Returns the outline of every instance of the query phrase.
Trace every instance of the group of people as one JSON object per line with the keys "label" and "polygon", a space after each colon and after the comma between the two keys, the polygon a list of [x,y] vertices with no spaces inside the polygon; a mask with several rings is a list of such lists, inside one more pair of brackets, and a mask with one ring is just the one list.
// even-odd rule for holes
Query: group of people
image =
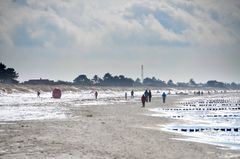
{"label": "group of people", "polygon": [[[145,103],[147,102],[151,102],[152,95],[151,90],[147,91],[147,89],[142,96],[141,99],[142,103],[142,107],[145,107]],[[163,102],[164,104],[166,100],[166,96],[167,96],[165,92],[163,92],[162,96]]]}
{"label": "group of people", "polygon": [[142,103],[142,107],[145,107],[145,103],[147,102],[151,102],[152,95],[151,90],[147,91],[149,90],[145,90],[145,91],[141,98]]}
{"label": "group of people", "polygon": [[200,92],[200,91],[195,92],[194,90],[194,95],[203,95],[203,91]]}
{"label": "group of people", "polygon": [[[142,107],[145,107],[145,103],[147,102],[151,102],[152,98],[152,95],[151,90],[147,91],[149,90],[145,90],[145,91],[141,98],[142,103]],[[167,96],[165,92],[164,91],[162,95],[163,103],[165,103],[166,97]],[[95,95],[95,99],[99,98],[98,97],[98,93],[96,90],[94,94]],[[134,98],[134,92],[132,89],[131,94],[131,98]],[[40,97],[40,91],[37,91],[37,97]],[[125,98],[127,101],[127,92],[125,92]]]}

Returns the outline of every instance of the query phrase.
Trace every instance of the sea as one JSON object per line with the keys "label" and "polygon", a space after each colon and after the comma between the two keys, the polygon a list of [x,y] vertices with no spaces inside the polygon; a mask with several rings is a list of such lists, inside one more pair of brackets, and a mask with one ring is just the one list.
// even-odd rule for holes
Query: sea
{"label": "sea", "polygon": [[200,95],[185,98],[173,107],[165,108],[157,108],[149,109],[150,112],[154,112],[150,115],[153,116],[173,119],[171,123],[164,125],[157,125],[162,131],[166,131],[172,133],[181,134],[179,138],[172,138],[175,140],[187,141],[196,142],[214,145],[218,146],[222,149],[240,150],[240,92],[234,91],[229,92],[224,92],[202,96]]}

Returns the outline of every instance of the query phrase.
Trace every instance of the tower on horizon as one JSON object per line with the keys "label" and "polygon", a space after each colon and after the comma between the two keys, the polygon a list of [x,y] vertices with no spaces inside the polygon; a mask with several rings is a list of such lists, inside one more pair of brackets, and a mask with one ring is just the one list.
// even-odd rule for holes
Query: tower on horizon
{"label": "tower on horizon", "polygon": [[143,84],[144,77],[143,66],[144,65],[141,65],[141,80]]}

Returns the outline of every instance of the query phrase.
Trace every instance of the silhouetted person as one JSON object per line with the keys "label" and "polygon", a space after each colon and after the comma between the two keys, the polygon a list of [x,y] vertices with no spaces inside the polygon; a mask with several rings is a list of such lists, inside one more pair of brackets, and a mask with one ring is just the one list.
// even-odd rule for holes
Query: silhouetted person
{"label": "silhouetted person", "polygon": [[141,98],[142,103],[142,107],[145,107],[146,98],[144,94],[143,94]]}
{"label": "silhouetted person", "polygon": [[148,95],[149,102],[151,102],[152,95],[151,90],[149,90]]}
{"label": "silhouetted person", "polygon": [[127,100],[127,92],[125,92],[125,100]]}
{"label": "silhouetted person", "polygon": [[147,89],[144,93],[145,99],[146,97],[145,101],[148,102],[148,99],[149,95]]}
{"label": "silhouetted person", "polygon": [[200,91],[199,92],[198,90],[197,95],[200,95]]}
{"label": "silhouetted person", "polygon": [[96,90],[95,95],[95,99],[99,98],[98,97],[98,92]]}
{"label": "silhouetted person", "polygon": [[132,89],[131,94],[131,98],[134,98],[134,91]]}
{"label": "silhouetted person", "polygon": [[162,95],[163,101],[163,103],[165,103],[166,97],[166,93],[164,91]]}
{"label": "silhouetted person", "polygon": [[37,97],[40,97],[40,91],[37,91]]}

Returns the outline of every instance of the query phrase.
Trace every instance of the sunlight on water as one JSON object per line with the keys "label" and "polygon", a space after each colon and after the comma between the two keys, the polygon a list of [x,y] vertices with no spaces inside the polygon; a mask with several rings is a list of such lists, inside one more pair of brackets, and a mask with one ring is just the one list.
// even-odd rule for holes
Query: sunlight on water
{"label": "sunlight on water", "polygon": [[227,94],[222,94],[207,96],[200,96],[183,100],[179,106],[172,108],[166,108],[162,109],[160,108],[148,109],[154,113],[150,116],[163,117],[175,119],[176,122],[166,125],[161,125],[162,130],[181,134],[188,137],[177,139],[182,140],[198,142],[211,144],[226,147],[233,149],[240,150],[240,93],[231,93]]}

